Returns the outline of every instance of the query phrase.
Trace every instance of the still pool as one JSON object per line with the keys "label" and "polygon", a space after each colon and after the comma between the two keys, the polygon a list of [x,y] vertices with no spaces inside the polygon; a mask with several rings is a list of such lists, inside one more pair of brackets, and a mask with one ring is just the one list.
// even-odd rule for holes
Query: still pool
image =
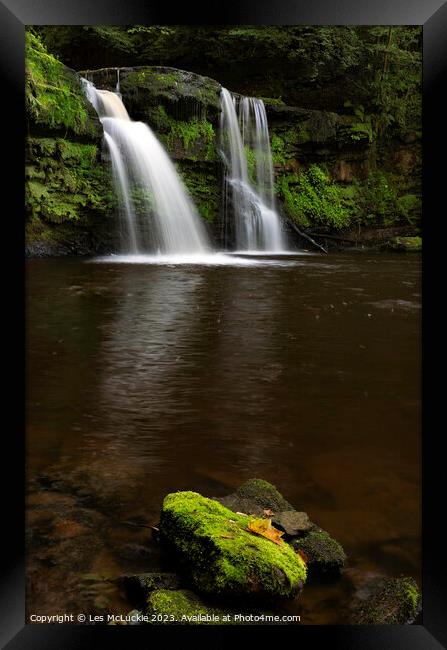
{"label": "still pool", "polygon": [[420,576],[420,259],[417,255],[341,254],[328,255],[224,256],[225,262],[176,263],[172,258],[156,265],[147,259],[62,259],[30,260],[27,264],[27,335],[28,611],[41,616],[63,610],[127,612],[131,607],[109,579],[126,572],[159,569],[164,563],[156,545],[150,541],[150,526],[156,524],[164,494],[188,488],[208,496],[224,496],[248,478],[262,478],[274,483],[286,498],[342,543],[349,557],[348,569],[337,582],[308,585],[288,610],[301,616],[301,624],[345,622],[349,599],[366,577],[378,574]]}

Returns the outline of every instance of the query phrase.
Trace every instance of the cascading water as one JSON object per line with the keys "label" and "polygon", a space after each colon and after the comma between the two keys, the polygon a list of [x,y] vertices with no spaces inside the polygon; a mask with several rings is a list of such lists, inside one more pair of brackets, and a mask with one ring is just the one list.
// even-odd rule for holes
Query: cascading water
{"label": "cascading water", "polygon": [[[237,250],[281,252],[285,250],[285,238],[282,232],[280,220],[275,208],[273,185],[273,172],[267,120],[264,103],[260,99],[232,95],[229,91],[223,88],[221,92],[221,149],[226,168],[225,187],[225,213],[232,211],[235,221],[235,241]],[[250,165],[246,162],[249,156]],[[224,220],[228,221],[227,213]]]}
{"label": "cascading water", "polygon": [[87,97],[94,107],[103,125],[105,141],[109,149],[116,189],[121,202],[124,222],[123,250],[132,254],[147,252],[158,253],[162,255],[188,255],[209,252],[207,236],[199,216],[167,154],[149,127],[143,123],[131,121],[119,93],[119,75],[116,93],[105,90],[98,90],[91,82],[84,79],[83,83]]}

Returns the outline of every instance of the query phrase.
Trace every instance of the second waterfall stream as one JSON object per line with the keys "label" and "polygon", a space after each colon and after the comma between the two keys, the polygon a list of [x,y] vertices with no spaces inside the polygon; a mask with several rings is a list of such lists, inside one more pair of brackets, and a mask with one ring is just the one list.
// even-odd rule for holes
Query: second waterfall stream
{"label": "second waterfall stream", "polygon": [[225,185],[226,189],[225,204],[225,223],[235,223],[233,237],[237,250],[251,252],[274,252],[279,253],[285,251],[286,243],[279,216],[275,209],[272,160],[265,107],[262,100],[233,94],[223,87],[221,93],[221,150],[226,169]]}
{"label": "second waterfall stream", "polygon": [[210,252],[207,234],[195,207],[188,195],[171,160],[147,124],[131,120],[119,94],[104,90],[98,90],[91,82],[83,79],[85,93],[98,114],[104,129],[104,137],[108,147],[112,163],[115,184],[124,216],[123,223],[122,252],[132,254],[153,253],[163,255],[192,255]]}

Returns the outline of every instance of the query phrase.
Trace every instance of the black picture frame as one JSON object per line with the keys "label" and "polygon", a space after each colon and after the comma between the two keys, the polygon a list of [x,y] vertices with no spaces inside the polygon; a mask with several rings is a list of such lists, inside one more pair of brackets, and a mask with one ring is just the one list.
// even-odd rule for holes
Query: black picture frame
{"label": "black picture frame", "polygon": [[[154,643],[173,643],[181,633],[181,644],[191,642],[218,647],[234,642],[255,643],[254,636],[262,635],[263,643],[282,644],[282,631],[293,632],[293,643],[303,648],[318,643],[323,647],[369,650],[377,649],[436,650],[447,644],[446,607],[446,587],[443,578],[445,552],[441,525],[443,506],[435,503],[443,493],[442,418],[436,419],[443,411],[442,374],[439,383],[432,378],[428,365],[432,359],[434,368],[441,340],[441,320],[436,318],[434,278],[438,277],[437,260],[442,260],[438,238],[428,220],[442,217],[445,180],[445,111],[441,98],[447,84],[447,3],[440,0],[315,0],[311,2],[250,0],[202,5],[186,3],[178,10],[139,0],[77,0],[0,0],[0,57],[4,143],[3,157],[7,163],[3,172],[4,248],[8,254],[4,258],[3,284],[6,309],[3,318],[9,328],[4,339],[6,348],[13,350],[10,365],[2,368],[6,379],[4,414],[12,414],[11,423],[3,429],[3,477],[5,481],[2,503],[2,573],[0,587],[0,642],[10,650],[27,649],[68,650],[72,648],[145,647]],[[423,107],[423,233],[424,237],[423,276],[424,304],[422,325],[424,369],[423,400],[423,605],[422,624],[410,626],[295,626],[251,628],[168,628],[25,625],[24,515],[25,435],[24,401],[25,385],[23,368],[25,359],[23,194],[24,190],[24,27],[28,24],[276,24],[332,24],[423,25],[424,102]]]}

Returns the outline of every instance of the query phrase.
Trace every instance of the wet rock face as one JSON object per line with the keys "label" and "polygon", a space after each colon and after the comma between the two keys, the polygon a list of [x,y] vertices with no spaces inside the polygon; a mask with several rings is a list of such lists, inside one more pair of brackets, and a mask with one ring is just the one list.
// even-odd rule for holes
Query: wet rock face
{"label": "wet rock face", "polygon": [[164,500],[160,523],[160,538],[165,547],[176,556],[194,587],[200,592],[213,595],[243,597],[250,600],[288,598],[293,598],[299,593],[306,579],[306,570],[304,562],[286,543],[276,544],[264,537],[251,533],[248,529],[250,517],[232,512],[215,501],[193,492],[179,492],[168,495]]}
{"label": "wet rock face", "polygon": [[169,67],[151,66],[137,66],[122,68],[108,68],[82,71],[80,74],[92,81],[99,88],[115,91],[117,86],[119,73],[119,87],[125,104],[132,118],[150,123],[154,116],[154,109],[162,105],[174,119],[208,118],[214,123],[220,112],[220,97],[221,85],[213,79],[187,71]]}

